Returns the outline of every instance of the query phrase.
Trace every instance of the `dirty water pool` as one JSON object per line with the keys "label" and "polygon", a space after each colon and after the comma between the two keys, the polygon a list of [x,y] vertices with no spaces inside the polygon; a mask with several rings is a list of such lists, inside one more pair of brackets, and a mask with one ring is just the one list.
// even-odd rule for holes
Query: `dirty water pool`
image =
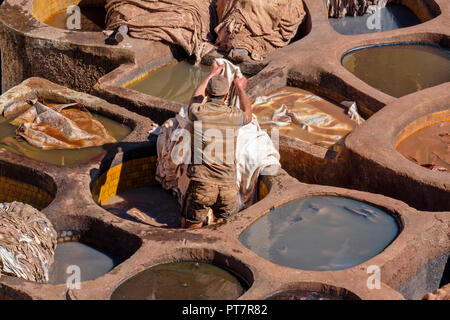
{"label": "dirty water pool", "polygon": [[176,198],[168,191],[158,186],[145,187],[130,190],[117,194],[102,204],[102,207],[113,214],[121,218],[150,225],[157,227],[168,228],[176,228],[180,227],[181,223],[180,207]]}
{"label": "dirty water pool", "polygon": [[123,87],[153,96],[172,101],[185,104],[188,104],[195,90],[210,72],[210,67],[203,65],[199,65],[197,66],[185,60],[177,62],[176,61],[151,71],[143,77],[138,78],[127,84]]}
{"label": "dirty water pool", "polygon": [[339,149],[343,144],[345,137],[358,125],[345,112],[344,108],[309,92],[295,87],[283,87],[270,93],[266,96],[258,97],[252,105],[253,112],[257,116],[260,126],[269,133],[273,133],[272,129],[276,128],[279,132],[280,136],[284,136],[298,139],[326,148],[334,148]]}
{"label": "dirty water pool", "polygon": [[408,159],[419,165],[434,171],[441,171],[450,172],[450,151],[449,147],[450,143],[450,121],[440,122],[417,131],[403,139],[396,147],[397,151],[399,152]]}
{"label": "dirty water pool", "polygon": [[122,283],[113,293],[111,297],[112,300],[231,300],[239,298],[248,289],[248,285],[238,276],[227,270],[209,263],[188,261],[159,264],[141,272]]}
{"label": "dirty water pool", "polygon": [[81,242],[73,241],[58,243],[55,250],[54,261],[49,271],[49,283],[54,284],[62,284],[67,282],[70,277],[80,275],[82,281],[86,281],[93,280],[107,273],[122,262],[124,261],[124,259]]}
{"label": "dirty water pool", "polygon": [[342,64],[345,68],[367,84],[387,94],[397,98],[405,95],[431,87],[450,81],[450,49],[429,44],[415,43],[400,43],[357,48],[350,51],[343,56],[342,60]]}
{"label": "dirty water pool", "polygon": [[239,239],[242,244],[260,256],[272,262],[280,265],[298,269],[324,271],[346,269],[360,264],[379,254],[395,239],[399,232],[399,227],[394,217],[378,208],[369,204],[348,198],[329,196],[313,196],[296,200],[274,209],[251,225],[240,235]]}
{"label": "dirty water pool", "polygon": [[413,26],[421,23],[420,19],[407,7],[399,4],[390,3],[386,7],[378,9],[378,11],[373,14],[366,14],[363,16],[347,16],[340,18],[329,18],[329,22],[333,29],[341,34],[350,35],[370,33],[388,31]]}
{"label": "dirty water pool", "polygon": [[[63,149],[43,150],[31,145],[22,139],[16,139],[16,133],[17,127],[9,123],[9,119],[0,116],[0,148],[37,160],[57,165],[71,165],[82,164],[99,155],[106,150],[107,150],[113,145],[107,145],[77,149]],[[91,113],[94,118],[102,124],[110,135],[118,141],[120,141],[130,134],[132,128],[99,114]]]}

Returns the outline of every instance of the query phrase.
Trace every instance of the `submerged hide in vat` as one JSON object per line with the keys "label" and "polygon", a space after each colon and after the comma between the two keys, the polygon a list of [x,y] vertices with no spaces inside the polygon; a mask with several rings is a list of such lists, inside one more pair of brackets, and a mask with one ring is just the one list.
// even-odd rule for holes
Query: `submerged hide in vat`
{"label": "submerged hide in vat", "polygon": [[107,14],[106,21],[108,30],[113,30],[122,25],[127,25],[129,29],[129,34],[131,37],[156,41],[162,41],[180,46],[190,55],[195,55],[198,61],[207,53],[213,49],[213,40],[212,31],[217,22],[215,10],[215,4],[216,0],[107,0],[106,6]]}
{"label": "submerged hide in vat", "polygon": [[49,107],[33,100],[29,105],[29,109],[10,123],[18,127],[17,134],[23,138],[30,144],[34,146],[45,150],[54,149],[70,149],[100,146],[105,144],[117,142],[106,130],[100,122],[94,119],[87,109],[78,103],[55,105]]}
{"label": "submerged hide in vat", "polygon": [[261,60],[262,56],[278,48],[286,46],[295,35],[306,14],[301,0],[217,0],[217,11],[219,20],[219,24],[215,29],[218,36],[216,43],[221,49],[227,52],[233,49],[246,49],[254,60]]}
{"label": "submerged hide in vat", "polygon": [[54,256],[54,252],[57,242],[57,234],[51,223],[44,214],[29,205],[17,202],[13,202],[12,204],[0,204],[0,272],[6,275],[13,276],[36,282],[48,282],[49,269],[53,262]]}

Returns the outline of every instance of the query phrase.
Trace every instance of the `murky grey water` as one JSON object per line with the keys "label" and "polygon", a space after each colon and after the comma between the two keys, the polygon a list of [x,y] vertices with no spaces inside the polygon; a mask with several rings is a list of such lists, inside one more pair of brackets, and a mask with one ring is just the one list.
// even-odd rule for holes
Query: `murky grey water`
{"label": "murky grey water", "polygon": [[368,33],[381,32],[413,26],[422,23],[419,19],[408,7],[397,4],[388,4],[385,8],[381,8],[378,12],[372,15],[368,14],[354,17],[348,16],[341,18],[329,18],[330,25],[338,32],[345,35],[363,34]]}
{"label": "murky grey water", "polygon": [[180,207],[176,198],[168,191],[160,187],[153,187],[139,188],[120,193],[102,204],[102,207],[121,218],[133,221],[147,224],[158,227],[169,228],[175,228],[180,227],[181,221],[181,216]]}
{"label": "murky grey water", "polygon": [[293,201],[275,209],[257,221],[242,233],[239,239],[245,246],[260,256],[274,263],[284,266],[307,270],[339,270],[349,268],[368,260],[383,251],[395,238],[399,231],[398,225],[392,216],[375,207],[365,203],[348,198],[325,196],[314,196]]}
{"label": "murky grey water", "polygon": [[55,252],[54,262],[50,270],[49,276],[50,280],[49,283],[56,284],[66,283],[67,279],[73,274],[73,270],[67,273],[69,266],[78,266],[80,269],[81,281],[86,281],[95,279],[107,273],[117,265],[122,262],[121,259],[116,256],[108,254],[80,242],[64,242],[57,245]]}
{"label": "murky grey water", "polygon": [[203,65],[196,66],[186,61],[182,61],[173,63],[155,70],[142,79],[136,82],[126,86],[126,87],[146,94],[181,103],[188,104],[195,90],[210,72],[210,67]]}
{"label": "murky grey water", "polygon": [[346,69],[371,86],[385,93],[395,97],[399,97],[450,81],[450,50],[444,48],[425,45],[403,44],[401,45],[390,45],[366,48],[350,52],[343,57],[342,64]]}
{"label": "murky grey water", "polygon": [[236,299],[243,294],[245,290],[240,280],[229,272],[223,269],[207,263],[195,262],[173,262],[154,266],[140,273],[126,281],[115,290],[111,297],[112,300],[229,300]]}

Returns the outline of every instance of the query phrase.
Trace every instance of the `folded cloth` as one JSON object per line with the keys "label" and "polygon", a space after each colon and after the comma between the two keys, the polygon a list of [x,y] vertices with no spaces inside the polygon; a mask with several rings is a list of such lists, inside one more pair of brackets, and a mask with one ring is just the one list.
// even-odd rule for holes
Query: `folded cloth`
{"label": "folded cloth", "polygon": [[242,77],[243,75],[239,67],[236,66],[229,61],[225,59],[221,58],[216,58],[215,60],[219,66],[224,65],[224,69],[222,70],[221,75],[227,78],[230,89],[229,91],[230,93],[230,97],[228,101],[228,105],[233,106],[240,108],[240,101],[234,86],[233,81],[236,76],[238,77]]}

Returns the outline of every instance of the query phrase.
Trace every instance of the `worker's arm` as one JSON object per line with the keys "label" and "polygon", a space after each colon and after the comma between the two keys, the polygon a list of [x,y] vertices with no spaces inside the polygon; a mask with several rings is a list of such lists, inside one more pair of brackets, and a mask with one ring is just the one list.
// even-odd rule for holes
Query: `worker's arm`
{"label": "worker's arm", "polygon": [[222,71],[224,67],[224,65],[219,66],[216,61],[214,61],[211,68],[211,72],[210,73],[198,87],[195,91],[192,98],[191,99],[191,103],[199,103],[203,102],[203,101],[206,96],[206,90],[209,80],[213,77],[220,74]]}
{"label": "worker's arm", "polygon": [[247,124],[251,122],[252,120],[252,110],[249,97],[248,96],[245,90],[246,90],[247,82],[247,80],[244,75],[243,77],[238,78],[237,76],[234,80],[234,84],[239,98],[240,99],[241,109],[246,115],[247,120]]}

